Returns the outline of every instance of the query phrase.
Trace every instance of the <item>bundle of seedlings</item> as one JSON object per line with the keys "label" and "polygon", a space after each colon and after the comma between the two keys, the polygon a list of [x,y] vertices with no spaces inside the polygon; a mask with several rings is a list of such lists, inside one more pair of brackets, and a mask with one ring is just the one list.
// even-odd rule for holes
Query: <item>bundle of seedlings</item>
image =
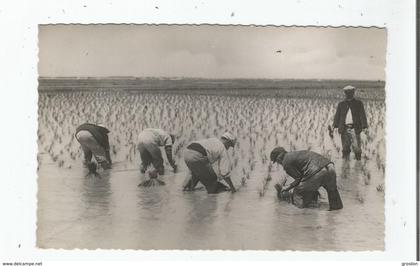
{"label": "bundle of seedlings", "polygon": [[94,162],[90,162],[88,163],[87,164],[88,172],[86,176],[84,177],[92,176],[101,178],[100,174],[97,171],[97,164]]}

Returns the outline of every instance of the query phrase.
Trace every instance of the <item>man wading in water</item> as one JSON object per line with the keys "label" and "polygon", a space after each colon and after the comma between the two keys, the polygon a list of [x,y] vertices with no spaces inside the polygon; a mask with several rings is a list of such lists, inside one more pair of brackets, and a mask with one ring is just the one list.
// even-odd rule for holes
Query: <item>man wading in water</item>
{"label": "man wading in water", "polygon": [[218,163],[221,176],[221,179],[224,179],[229,186],[232,193],[236,191],[230,178],[230,172],[231,166],[227,151],[230,147],[234,147],[237,139],[230,133],[227,132],[222,135],[220,139],[216,138],[211,138],[192,142],[192,143],[188,145],[184,153],[184,159],[187,166],[191,170],[192,177],[184,187],[184,191],[192,191],[199,181],[204,185],[208,193],[212,194],[226,191],[230,191],[228,187],[219,181],[219,179],[212,166],[212,164]]}
{"label": "man wading in water", "polygon": [[101,125],[97,125],[88,123],[83,123],[85,124],[80,125],[76,130],[75,136],[77,140],[81,145],[82,149],[84,153],[84,165],[87,167],[91,161],[93,156],[94,156],[99,165],[104,169],[110,169],[112,164],[110,156],[110,148],[108,136],[109,130]]}
{"label": "man wading in water", "polygon": [[278,163],[282,165],[286,173],[292,177],[295,181],[290,184],[288,188],[283,188],[278,184],[274,185],[278,193],[278,197],[282,199],[293,189],[292,195],[293,203],[302,209],[308,207],[315,201],[316,203],[318,196],[318,190],[320,187],[324,187],[328,194],[329,210],[335,210],[342,209],[343,205],[336,184],[336,174],[333,163],[329,160],[321,155],[311,151],[301,151],[287,152],[283,147],[277,147],[270,153],[270,158],[273,163]]}
{"label": "man wading in water", "polygon": [[367,128],[367,120],[365,112],[363,103],[361,101],[354,98],[355,91],[355,87],[351,86],[347,86],[343,88],[346,99],[339,103],[335,114],[333,127],[338,128],[338,132],[341,136],[342,148],[342,154],[344,159],[348,160],[350,157],[351,148],[355,155],[356,160],[361,160],[361,141],[360,134],[362,130]]}

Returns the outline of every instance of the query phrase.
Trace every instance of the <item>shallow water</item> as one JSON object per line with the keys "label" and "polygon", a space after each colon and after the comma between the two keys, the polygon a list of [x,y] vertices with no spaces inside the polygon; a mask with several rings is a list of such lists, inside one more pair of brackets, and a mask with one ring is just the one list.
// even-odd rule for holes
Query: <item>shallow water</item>
{"label": "shallow water", "polygon": [[[362,164],[353,160],[344,165],[341,157],[339,136],[335,135],[333,141],[329,138],[326,127],[334,112],[337,99],[291,99],[260,97],[245,97],[128,93],[117,92],[40,93],[39,112],[39,146],[37,246],[44,248],[61,248],[166,249],[253,249],[276,250],[384,250],[384,193],[380,186],[384,184],[385,141],[384,142],[384,101],[365,101],[370,128],[369,135],[362,135],[363,149]],[[277,200],[274,184],[284,178],[284,171],[278,165],[271,170],[272,179],[263,191],[263,180],[267,175],[268,157],[272,148],[279,145],[289,150],[310,149],[330,157],[336,164],[338,186],[344,205],[342,210],[329,212],[326,192],[321,188],[321,205],[319,209],[301,209]],[[238,137],[238,145],[229,152],[233,164],[232,179],[239,192],[232,194],[228,192],[217,195],[209,195],[203,190],[183,192],[181,188],[189,175],[181,158],[183,146],[191,140],[220,135],[226,128]],[[166,164],[165,186],[146,188],[136,186],[146,178],[139,171],[139,155],[135,148],[136,137],[141,129],[147,127],[160,127],[176,133],[178,137],[174,150],[180,171],[174,175]],[[85,177],[88,171],[82,167],[82,151],[73,136],[76,126],[86,121],[99,121],[107,125],[110,130],[111,155],[115,163],[112,170],[99,172],[102,177]]]}
{"label": "shallow water", "polygon": [[[87,170],[80,167],[64,170],[59,168],[44,158],[40,164],[39,181],[38,246],[45,248],[94,248],[153,249],[258,249],[281,250],[382,250],[384,246],[384,214],[383,210],[384,194],[378,191],[372,186],[365,186],[363,180],[353,173],[351,177],[339,179],[340,192],[345,206],[343,210],[329,212],[326,193],[321,189],[322,197],[320,209],[300,209],[276,199],[273,179],[269,184],[263,198],[259,194],[259,184],[254,177],[234,195],[228,192],[217,195],[209,195],[203,190],[192,192],[182,192],[181,187],[188,173],[181,171],[176,174],[168,173],[161,179],[167,182],[165,186],[146,188],[136,187],[145,177],[131,165],[117,164],[111,171],[101,172],[102,178],[92,177],[84,177]],[[358,169],[352,161],[353,169]]]}

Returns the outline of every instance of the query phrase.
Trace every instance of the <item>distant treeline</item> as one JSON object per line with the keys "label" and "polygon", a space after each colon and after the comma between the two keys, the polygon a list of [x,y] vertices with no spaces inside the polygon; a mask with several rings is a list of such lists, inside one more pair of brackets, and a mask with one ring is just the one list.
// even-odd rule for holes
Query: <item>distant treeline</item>
{"label": "distant treeline", "polygon": [[329,98],[338,98],[342,97],[342,88],[347,85],[352,85],[358,88],[358,98],[377,100],[384,100],[385,96],[385,81],[343,80],[315,80],[289,79],[285,80],[269,79],[198,79],[190,78],[170,79],[148,78],[39,78],[39,91],[56,92],[63,91],[116,90],[120,91],[123,90],[133,93],[139,92],[170,93],[216,94],[246,96],[264,96],[300,98],[314,97]]}

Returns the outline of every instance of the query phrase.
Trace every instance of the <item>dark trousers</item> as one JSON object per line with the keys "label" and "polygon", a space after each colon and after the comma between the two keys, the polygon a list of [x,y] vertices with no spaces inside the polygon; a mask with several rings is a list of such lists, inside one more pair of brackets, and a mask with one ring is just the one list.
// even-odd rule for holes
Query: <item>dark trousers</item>
{"label": "dark trousers", "polygon": [[319,188],[322,187],[327,190],[330,210],[335,210],[342,209],[343,205],[339,193],[337,189],[336,180],[336,173],[333,165],[331,164],[313,176],[306,180],[301,182],[298,186],[294,188],[293,195],[294,201],[300,203],[296,206],[304,208],[307,207],[312,201],[317,199],[318,191]]}
{"label": "dark trousers", "polygon": [[223,184],[218,181],[218,177],[213,168],[207,157],[197,151],[187,149],[184,153],[184,159],[187,166],[191,172],[192,176],[184,188],[186,190],[193,190],[199,181],[204,185],[208,193],[212,194],[230,190],[229,188]]}
{"label": "dark trousers", "polygon": [[356,159],[359,160],[361,159],[361,139],[360,134],[356,134],[354,129],[352,128],[345,128],[343,132],[341,134],[342,150],[343,154],[343,158],[347,159],[348,160],[352,149],[355,154]]}

